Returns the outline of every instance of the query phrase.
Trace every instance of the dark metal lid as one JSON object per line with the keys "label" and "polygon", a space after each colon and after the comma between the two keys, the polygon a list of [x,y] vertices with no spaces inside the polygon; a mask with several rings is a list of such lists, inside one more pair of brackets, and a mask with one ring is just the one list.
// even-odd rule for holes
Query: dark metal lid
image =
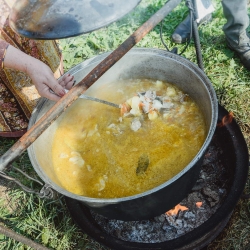
{"label": "dark metal lid", "polygon": [[10,15],[10,25],[12,29],[21,35],[33,39],[50,40],[75,36],[93,31],[110,24],[118,20],[135,8],[141,0],[61,0],[18,0],[12,8]]}

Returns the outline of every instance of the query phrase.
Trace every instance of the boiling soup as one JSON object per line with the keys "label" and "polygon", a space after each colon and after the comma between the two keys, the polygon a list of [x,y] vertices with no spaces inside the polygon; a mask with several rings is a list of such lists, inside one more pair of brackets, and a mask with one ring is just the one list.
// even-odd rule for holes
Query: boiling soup
{"label": "boiling soup", "polygon": [[88,95],[119,104],[121,104],[122,110],[102,104],[87,100],[79,99],[65,112],[56,132],[53,141],[52,159],[55,172],[63,188],[73,193],[89,197],[106,198],[116,198],[134,195],[151,189],[167,181],[172,178],[186,167],[199,151],[205,139],[205,124],[203,116],[197,105],[190,97],[175,86],[167,82],[145,79],[131,79],[106,84],[96,89],[88,90]]}

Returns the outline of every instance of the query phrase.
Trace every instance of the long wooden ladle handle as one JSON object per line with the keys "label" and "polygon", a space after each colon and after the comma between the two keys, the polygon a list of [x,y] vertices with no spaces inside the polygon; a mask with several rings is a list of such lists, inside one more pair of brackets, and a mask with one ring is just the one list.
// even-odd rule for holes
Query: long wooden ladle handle
{"label": "long wooden ladle handle", "polygon": [[170,0],[147,21],[140,27],[126,40],[115,50],[100,63],[82,80],[75,86],[63,97],[42,117],[39,120],[39,121],[30,128],[12,147],[1,156],[0,161],[0,172],[24,152],[63,112],[87,89],[96,81],[110,68],[120,59],[136,44],[165,17],[179,4],[180,4],[181,0]]}

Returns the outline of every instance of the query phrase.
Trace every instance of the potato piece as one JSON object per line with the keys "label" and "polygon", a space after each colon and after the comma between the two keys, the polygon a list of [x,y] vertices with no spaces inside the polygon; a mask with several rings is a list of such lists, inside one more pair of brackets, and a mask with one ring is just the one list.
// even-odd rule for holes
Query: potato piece
{"label": "potato piece", "polygon": [[175,94],[177,94],[175,89],[172,87],[168,87],[167,90],[166,94],[170,97],[173,97],[177,95]]}
{"label": "potato piece", "polygon": [[155,84],[156,84],[157,87],[161,88],[163,86],[163,82],[158,80],[157,80]]}
{"label": "potato piece", "polygon": [[130,110],[130,114],[131,114],[135,116],[140,116],[142,114],[140,110],[141,109],[132,109]]}
{"label": "potato piece", "polygon": [[127,100],[126,99],[126,104],[128,104],[131,108],[132,104],[132,98],[131,98]]}
{"label": "potato piece", "polygon": [[140,97],[139,96],[135,96],[132,98],[131,107],[133,109],[139,109],[139,107],[141,100],[140,102]]}
{"label": "potato piece", "polygon": [[150,119],[151,121],[157,119],[158,117],[158,113],[155,111],[150,111],[148,114],[149,121]]}

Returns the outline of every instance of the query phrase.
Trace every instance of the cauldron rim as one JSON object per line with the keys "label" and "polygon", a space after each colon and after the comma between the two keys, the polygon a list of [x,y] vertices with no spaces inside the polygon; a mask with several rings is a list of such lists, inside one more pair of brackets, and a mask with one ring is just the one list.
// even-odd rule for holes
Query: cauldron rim
{"label": "cauldron rim", "polygon": [[[28,153],[35,170],[41,178],[55,190],[62,194],[89,204],[90,206],[98,208],[108,205],[113,205],[117,206],[117,204],[138,200],[138,198],[148,199],[148,196],[157,194],[167,187],[171,186],[181,178],[183,178],[189,174],[190,170],[198,169],[198,167],[194,167],[197,163],[201,161],[207,147],[210,142],[215,131],[218,113],[217,98],[214,90],[209,80],[202,70],[197,67],[198,66],[187,59],[175,54],[160,49],[150,48],[134,48],[126,54],[135,53],[133,54],[158,56],[160,58],[166,58],[175,62],[181,65],[181,67],[185,68],[196,76],[203,82],[203,86],[206,90],[211,108],[211,120],[207,129],[207,135],[205,140],[199,151],[189,164],[181,171],[171,179],[154,188],[132,196],[117,198],[95,198],[77,195],[70,192],[64,189],[55,183],[48,177],[34,160],[34,154],[35,155],[33,147],[28,147]],[[80,70],[81,66],[92,65],[96,64],[104,59],[104,58],[112,52],[107,52],[100,55],[96,56],[81,63],[71,69],[68,73],[74,74]],[[36,121],[39,111],[43,105],[47,100],[42,97],[33,113],[29,123],[29,128]],[[187,189],[192,185],[192,181],[188,180]],[[178,199],[182,199],[181,195]],[[177,199],[173,197],[172,199]],[[171,207],[173,206],[169,203]]]}

